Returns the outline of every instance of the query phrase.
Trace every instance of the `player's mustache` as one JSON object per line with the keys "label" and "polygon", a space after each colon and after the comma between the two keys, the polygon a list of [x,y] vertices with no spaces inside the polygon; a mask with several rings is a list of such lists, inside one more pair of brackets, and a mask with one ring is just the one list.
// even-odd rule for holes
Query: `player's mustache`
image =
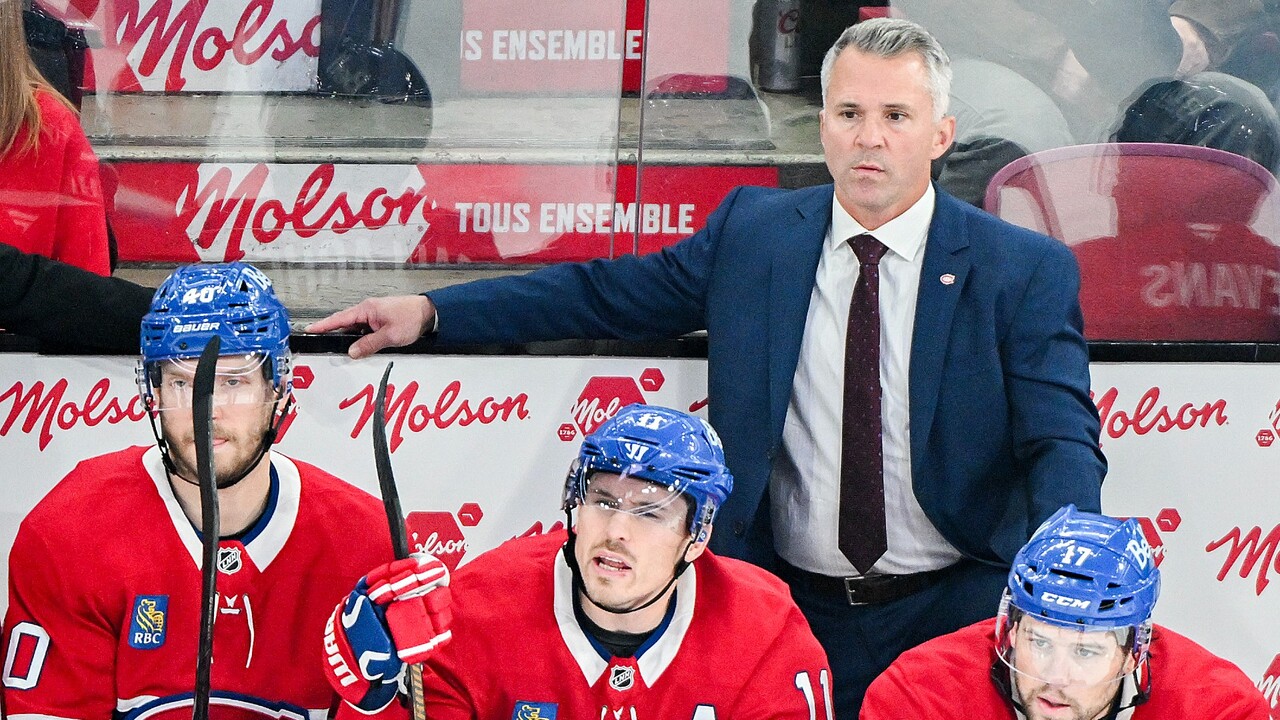
{"label": "player's mustache", "polygon": [[623,559],[630,565],[635,565],[635,560],[631,553],[618,541],[612,539],[608,539],[600,546],[605,550],[619,556]]}

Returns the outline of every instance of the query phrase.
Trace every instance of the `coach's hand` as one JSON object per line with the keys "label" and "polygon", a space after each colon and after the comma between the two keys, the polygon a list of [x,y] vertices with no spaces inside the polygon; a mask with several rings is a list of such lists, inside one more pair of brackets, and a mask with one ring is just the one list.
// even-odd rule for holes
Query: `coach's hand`
{"label": "coach's hand", "polygon": [[355,589],[336,609],[326,624],[325,641],[326,658],[325,671],[329,683],[344,700],[365,712],[375,712],[387,706],[395,697],[405,665],[422,662],[436,648],[452,638],[448,627],[451,620],[448,569],[434,556],[423,553],[379,567],[360,580]]}
{"label": "coach's hand", "polygon": [[373,332],[356,340],[347,351],[354,360],[366,357],[386,348],[408,345],[435,327],[436,311],[430,299],[423,295],[407,295],[369,298],[352,307],[337,312],[306,327],[305,332],[316,333],[367,328]]}

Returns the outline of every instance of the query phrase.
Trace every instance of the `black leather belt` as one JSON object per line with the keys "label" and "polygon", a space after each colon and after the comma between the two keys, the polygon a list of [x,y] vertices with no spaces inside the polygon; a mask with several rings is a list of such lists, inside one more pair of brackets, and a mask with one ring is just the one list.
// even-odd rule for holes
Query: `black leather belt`
{"label": "black leather belt", "polygon": [[814,573],[790,566],[786,566],[783,574],[790,584],[803,586],[815,592],[839,594],[844,597],[851,606],[882,604],[894,601],[922,591],[939,581],[948,568],[904,575],[875,574],[853,577],[834,577]]}

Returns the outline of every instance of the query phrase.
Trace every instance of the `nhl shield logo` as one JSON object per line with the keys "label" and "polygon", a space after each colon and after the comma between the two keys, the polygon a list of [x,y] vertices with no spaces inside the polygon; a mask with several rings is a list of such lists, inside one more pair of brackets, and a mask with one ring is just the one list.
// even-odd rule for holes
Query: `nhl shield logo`
{"label": "nhl shield logo", "polygon": [[242,568],[242,550],[238,547],[221,547],[218,552],[217,565],[219,571],[225,574],[234,574]]}
{"label": "nhl shield logo", "polygon": [[619,691],[625,691],[630,689],[634,686],[635,668],[630,666],[612,666],[609,683],[612,689]]}

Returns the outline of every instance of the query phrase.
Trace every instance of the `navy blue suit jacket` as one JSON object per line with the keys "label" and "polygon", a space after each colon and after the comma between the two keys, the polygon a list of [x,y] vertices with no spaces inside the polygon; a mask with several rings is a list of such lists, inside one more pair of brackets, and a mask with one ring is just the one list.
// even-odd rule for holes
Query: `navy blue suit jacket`
{"label": "navy blue suit jacket", "polygon": [[[926,246],[915,320],[909,379],[912,473],[915,493],[925,512],[944,537],[970,558],[1007,565],[1038,524],[1066,502],[1098,512],[1105,461],[1098,447],[1099,419],[1089,395],[1088,357],[1078,300],[1079,272],[1070,250],[1055,240],[1001,221],[939,191]],[[663,339],[705,329],[708,335],[709,416],[724,443],[727,462],[736,479],[734,491],[717,518],[712,550],[772,567],[775,560],[767,497],[772,461],[779,448],[818,261],[830,220],[833,188],[827,185],[789,191],[751,187],[735,188],[697,234],[654,255],[549,267],[526,275],[473,282],[427,293],[438,307],[440,343],[508,343],[571,338]],[[939,280],[945,273],[955,276],[951,285]]]}

